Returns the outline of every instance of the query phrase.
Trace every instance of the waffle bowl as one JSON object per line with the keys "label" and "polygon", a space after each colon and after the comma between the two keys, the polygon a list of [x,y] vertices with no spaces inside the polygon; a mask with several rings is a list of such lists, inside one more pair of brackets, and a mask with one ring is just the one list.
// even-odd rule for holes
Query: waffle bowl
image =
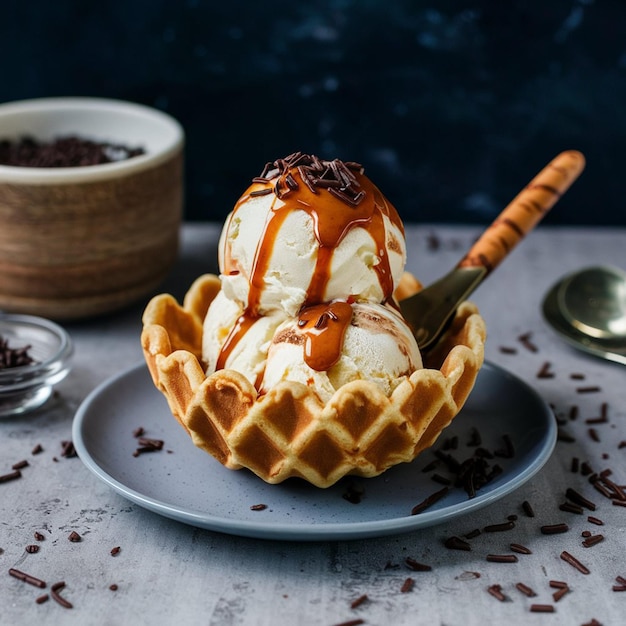
{"label": "waffle bowl", "polygon": [[[182,306],[169,294],[158,295],[150,301],[143,314],[142,349],[154,383],[166,397],[170,410],[198,447],[202,448],[231,470],[247,468],[268,483],[279,483],[291,477],[299,477],[318,487],[330,487],[346,474],[373,478],[396,464],[413,461],[419,453],[433,444],[443,430],[460,411],[473,387],[484,358],[485,324],[476,307],[470,302],[463,303],[442,339],[424,358],[424,366],[398,385],[390,396],[385,395],[374,382],[359,380],[342,385],[325,405],[310,388],[300,383],[283,381],[262,396],[241,373],[225,368],[206,377],[202,359],[203,321],[210,304],[221,288],[218,276],[207,274],[198,278],[186,294]],[[396,293],[402,299],[421,287],[411,275],[404,275]]]}

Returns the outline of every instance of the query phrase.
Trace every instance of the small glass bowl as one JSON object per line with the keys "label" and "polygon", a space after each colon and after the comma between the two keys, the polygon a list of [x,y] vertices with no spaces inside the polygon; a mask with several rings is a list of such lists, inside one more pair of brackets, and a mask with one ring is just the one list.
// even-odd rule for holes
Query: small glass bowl
{"label": "small glass bowl", "polygon": [[19,414],[34,410],[44,404],[50,396],[54,385],[61,381],[70,371],[70,362],[73,351],[72,341],[66,331],[56,324],[46,319],[34,316],[6,314],[0,314],[0,338],[11,349],[27,348],[27,354],[34,361],[26,365],[0,368],[0,417]]}

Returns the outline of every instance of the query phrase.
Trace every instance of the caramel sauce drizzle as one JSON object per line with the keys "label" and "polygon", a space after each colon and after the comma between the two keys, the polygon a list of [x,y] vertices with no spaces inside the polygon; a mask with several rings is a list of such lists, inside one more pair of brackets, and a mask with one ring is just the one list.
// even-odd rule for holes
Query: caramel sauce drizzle
{"label": "caramel sauce drizzle", "polygon": [[300,313],[298,321],[298,327],[305,337],[304,352],[304,359],[308,366],[317,371],[326,371],[339,360],[345,334],[352,319],[352,306],[345,301],[335,301],[329,304],[319,304],[304,308]]}
{"label": "caramel sauce drizzle", "polygon": [[[339,359],[345,333],[352,316],[350,305],[345,302],[324,303],[324,296],[330,277],[334,251],[349,231],[356,227],[365,227],[375,241],[379,262],[374,268],[384,296],[383,301],[392,300],[393,282],[387,250],[384,215],[403,233],[403,225],[395,209],[368,178],[364,176],[360,165],[337,160],[323,161],[314,156],[296,153],[286,158],[267,164],[261,176],[256,178],[236,204],[232,215],[253,197],[274,194],[264,229],[256,248],[250,276],[250,285],[247,307],[227,338],[217,361],[217,368],[223,368],[233,349],[260,315],[259,311],[264,282],[281,226],[289,214],[295,210],[304,210],[313,221],[314,233],[319,245],[315,268],[299,318],[298,326],[305,330],[305,361],[313,370],[324,371]],[[223,272],[230,275],[240,272],[227,243],[223,261]]]}

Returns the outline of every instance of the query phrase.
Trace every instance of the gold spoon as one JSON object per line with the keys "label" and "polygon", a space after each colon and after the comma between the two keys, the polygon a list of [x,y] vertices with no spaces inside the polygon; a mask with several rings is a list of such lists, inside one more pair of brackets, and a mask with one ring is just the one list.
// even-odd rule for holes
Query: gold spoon
{"label": "gold spoon", "polygon": [[561,279],[549,290],[544,299],[542,308],[545,319],[562,338],[574,347],[605,359],[626,365],[626,272],[616,267],[600,266],[581,269]]}
{"label": "gold spoon", "polygon": [[561,153],[542,169],[510,203],[474,244],[453,270],[433,284],[400,302],[402,314],[412,328],[420,350],[426,351],[438,340],[453,317],[457,308],[500,263],[525,235],[540,221],[583,171],[585,164],[584,156],[578,151],[570,150]]}

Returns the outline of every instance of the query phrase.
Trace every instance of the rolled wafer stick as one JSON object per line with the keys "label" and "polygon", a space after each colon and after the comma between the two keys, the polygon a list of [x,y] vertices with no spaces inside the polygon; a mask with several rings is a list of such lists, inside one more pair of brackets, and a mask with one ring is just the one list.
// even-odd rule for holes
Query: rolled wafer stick
{"label": "rolled wafer stick", "polygon": [[490,273],[519,242],[544,216],[567,190],[584,169],[585,159],[581,152],[570,150],[559,154],[531,180],[528,184],[510,203],[476,242],[457,266],[462,267],[484,266]]}

